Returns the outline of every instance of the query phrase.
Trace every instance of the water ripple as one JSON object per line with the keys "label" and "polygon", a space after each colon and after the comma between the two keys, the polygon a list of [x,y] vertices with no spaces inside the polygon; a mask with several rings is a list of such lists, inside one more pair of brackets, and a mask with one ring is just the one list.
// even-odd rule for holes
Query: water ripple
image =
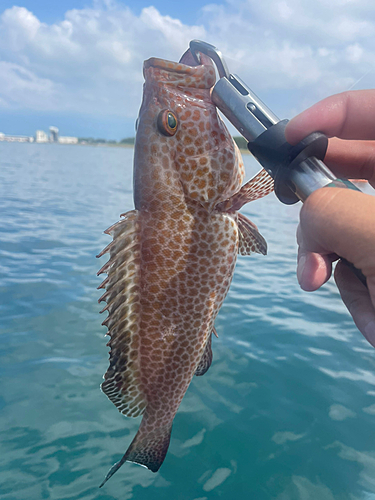
{"label": "water ripple", "polygon": [[[96,270],[101,266],[95,256],[111,240],[102,231],[118,219],[120,213],[132,209],[132,149],[0,143],[0,270],[1,350],[0,437],[2,445],[0,491],[5,500],[67,499],[72,500],[174,498],[202,500],[225,498],[350,500],[375,495],[374,468],[375,445],[373,441],[375,366],[374,352],[356,330],[332,281],[312,295],[300,291],[295,274],[297,246],[294,238],[300,206],[283,206],[273,195],[245,206],[243,212],[255,223],[268,242],[268,256],[239,257],[232,286],[215,324],[220,338],[213,340],[214,362],[205,377],[195,377],[176,416],[169,453],[158,475],[128,463],[101,491],[97,487],[110,466],[121,457],[139,426],[139,419],[124,419],[98,389],[109,360],[104,328],[100,326]],[[249,155],[245,159],[248,171],[258,169]]]}

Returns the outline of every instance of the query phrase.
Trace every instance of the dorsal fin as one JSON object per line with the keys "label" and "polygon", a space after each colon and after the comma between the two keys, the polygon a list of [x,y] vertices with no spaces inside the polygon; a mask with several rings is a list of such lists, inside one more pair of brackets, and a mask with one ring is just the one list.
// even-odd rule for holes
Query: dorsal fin
{"label": "dorsal fin", "polygon": [[272,192],[274,188],[274,184],[273,180],[266,171],[263,169],[246,183],[242,186],[240,190],[230,198],[222,202],[216,206],[217,211],[230,212],[237,211],[245,204],[265,196]]}
{"label": "dorsal fin", "polygon": [[195,372],[196,377],[197,376],[201,376],[205,374],[211,365],[213,356],[212,351],[211,345],[212,339],[212,334],[210,334],[203,352],[202,356]]}
{"label": "dorsal fin", "polygon": [[108,327],[108,334],[111,338],[107,345],[110,346],[110,364],[101,387],[103,391],[122,413],[127,416],[135,417],[143,413],[146,403],[145,398],[140,387],[139,374],[139,323],[140,301],[140,243],[138,217],[138,211],[134,210],[124,214],[124,218],[105,231],[113,237],[113,241],[98,255],[98,258],[109,251],[111,257],[98,273],[106,272],[108,276],[100,286],[106,290],[99,300],[108,303],[102,312],[106,310],[110,313],[103,323]]}
{"label": "dorsal fin", "polygon": [[238,219],[239,241],[238,253],[241,255],[249,255],[252,253],[259,253],[265,255],[267,254],[267,244],[265,240],[258,230],[256,225],[250,221],[247,217],[240,213],[238,213]]}

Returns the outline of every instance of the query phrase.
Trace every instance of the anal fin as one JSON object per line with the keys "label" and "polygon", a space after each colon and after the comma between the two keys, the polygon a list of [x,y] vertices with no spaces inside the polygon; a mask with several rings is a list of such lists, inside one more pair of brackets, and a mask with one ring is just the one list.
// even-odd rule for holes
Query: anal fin
{"label": "anal fin", "polygon": [[249,255],[252,253],[259,253],[265,255],[267,254],[267,244],[265,240],[258,230],[256,225],[250,221],[247,217],[240,213],[238,213],[239,246],[238,251],[239,255]]}
{"label": "anal fin", "polygon": [[[205,374],[211,365],[213,357],[211,344],[212,342],[212,334],[211,334],[208,339],[205,347],[200,361],[195,372],[196,377],[197,376],[201,376]],[[216,333],[215,329],[214,332]]]}

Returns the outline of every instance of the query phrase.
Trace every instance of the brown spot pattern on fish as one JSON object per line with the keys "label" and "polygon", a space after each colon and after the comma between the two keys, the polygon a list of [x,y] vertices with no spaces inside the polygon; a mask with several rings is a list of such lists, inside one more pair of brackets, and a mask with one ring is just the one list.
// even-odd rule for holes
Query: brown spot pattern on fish
{"label": "brown spot pattern on fish", "polygon": [[[113,242],[101,253],[110,252],[110,260],[100,269],[109,275],[100,287],[106,290],[101,299],[107,302],[108,317],[103,323],[108,327],[110,354],[110,363],[102,387],[103,391],[125,416],[144,415],[139,430],[122,459],[109,470],[106,480],[127,460],[143,464],[155,473],[162,463],[168,448],[173,419],[193,376],[205,374],[212,361],[211,339],[215,319],[229,288],[235,265],[237,253],[264,252],[264,241],[253,224],[234,210],[224,210],[223,206],[239,194],[244,174],[243,164],[239,152],[210,99],[210,90],[216,78],[210,59],[202,55],[202,64],[194,67],[153,58],[145,62],[144,69],[146,83],[139,116],[134,159],[134,190],[135,210],[125,214],[125,218],[105,231],[113,236]],[[247,196],[256,199],[271,189],[264,186],[263,174],[241,197],[242,202]]]}

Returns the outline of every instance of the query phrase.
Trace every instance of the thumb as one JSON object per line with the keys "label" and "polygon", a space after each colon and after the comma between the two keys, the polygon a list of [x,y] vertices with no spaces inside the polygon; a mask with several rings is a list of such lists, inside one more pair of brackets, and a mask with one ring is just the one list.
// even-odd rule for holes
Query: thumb
{"label": "thumb", "polygon": [[375,347],[375,197],[351,190],[335,188],[324,188],[316,191],[309,196],[301,210],[300,219],[300,224],[297,235],[301,253],[310,260],[302,260],[303,267],[299,272],[299,278],[302,288],[313,290],[319,287],[330,273],[330,264],[338,255],[345,258],[364,273],[367,279],[368,289],[360,282],[350,269],[341,262],[336,267],[335,278],[343,300],[352,316],[357,326],[369,342]]}
{"label": "thumb", "polygon": [[316,191],[309,196],[302,207],[300,215],[300,229],[303,241],[304,251],[315,252],[325,255],[334,253],[345,258],[364,273],[367,278],[375,275],[375,197],[354,190],[335,188],[323,188]]}
{"label": "thumb", "polygon": [[343,262],[339,262],[336,267],[335,272],[335,280],[340,292],[341,297],[353,319],[357,327],[372,346],[375,347],[375,309],[372,303],[367,289],[355,276],[351,271]]}

